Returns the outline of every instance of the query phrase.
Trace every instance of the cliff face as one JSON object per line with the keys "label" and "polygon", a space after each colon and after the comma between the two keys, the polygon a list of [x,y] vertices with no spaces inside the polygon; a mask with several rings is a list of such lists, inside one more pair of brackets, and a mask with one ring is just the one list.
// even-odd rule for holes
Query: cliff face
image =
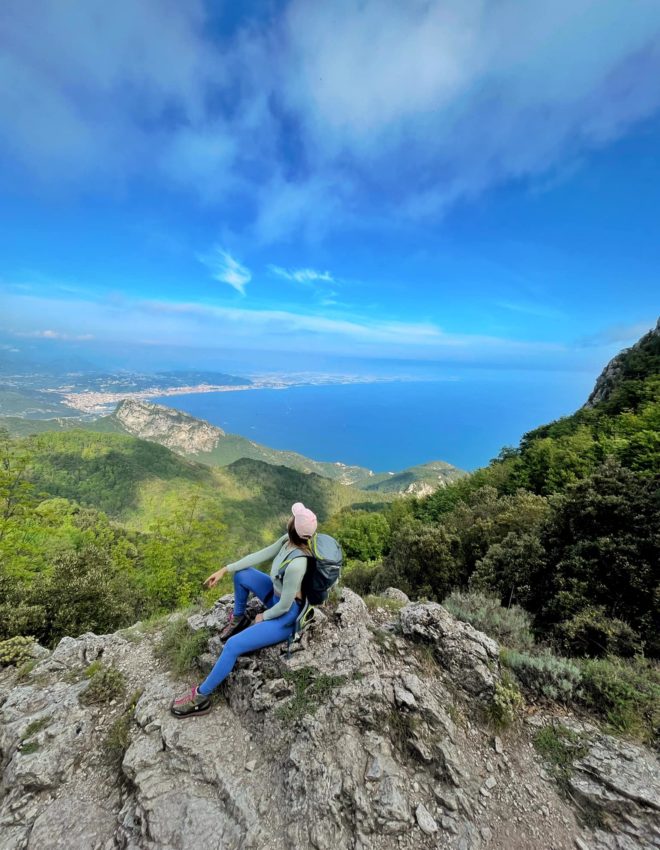
{"label": "cliff face", "polygon": [[[580,825],[576,808],[562,795],[529,742],[534,731],[558,719],[536,712],[499,738],[484,719],[502,693],[497,644],[433,603],[406,604],[397,614],[384,607],[370,613],[359,597],[345,589],[341,598],[304,637],[288,661],[276,646],[240,660],[208,716],[180,721],[169,715],[168,703],[181,688],[158,658],[159,631],[135,628],[114,635],[67,638],[20,676],[12,667],[0,672],[1,844],[3,850],[187,850],[198,847],[227,850],[277,848],[284,850],[387,850],[435,848],[514,850],[638,850],[659,846],[660,771],[656,759],[644,748],[622,743],[564,714],[561,720],[578,728],[583,741],[570,776],[569,793],[599,827]],[[226,596],[211,611],[188,618],[190,628],[215,630],[226,621],[231,600]],[[221,647],[213,635],[199,661],[210,666]],[[103,669],[115,671],[105,675],[104,686],[94,691],[96,677]],[[126,684],[121,696],[116,687],[117,676]]]}
{"label": "cliff face", "polygon": [[125,431],[134,436],[155,442],[181,454],[193,454],[212,451],[217,445],[219,440],[224,434],[223,430],[204,421],[167,407],[139,400],[127,399],[119,403],[113,415]]}
{"label": "cliff face", "polygon": [[[602,402],[607,401],[615,389],[628,377],[636,377],[634,362],[636,355],[643,353],[648,357],[655,355],[656,360],[660,354],[660,318],[655,327],[644,336],[632,347],[621,352],[610,361],[599,376],[585,407],[591,408]],[[639,377],[648,377],[643,372]],[[654,372],[657,374],[657,367]]]}

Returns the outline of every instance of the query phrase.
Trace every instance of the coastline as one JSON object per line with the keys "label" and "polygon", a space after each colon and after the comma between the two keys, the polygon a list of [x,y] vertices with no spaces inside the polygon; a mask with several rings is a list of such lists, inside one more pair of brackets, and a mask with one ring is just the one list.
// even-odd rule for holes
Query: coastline
{"label": "coastline", "polygon": [[127,399],[143,400],[181,395],[269,389],[274,390],[285,390],[293,387],[338,385],[376,383],[391,380],[387,378],[344,376],[320,376],[315,379],[299,380],[294,379],[268,378],[256,379],[250,384],[222,385],[201,384],[192,386],[154,387],[136,391],[114,392],[85,391],[69,393],[63,393],[56,390],[49,390],[58,395],[63,403],[74,410],[86,415],[108,415],[118,402]]}

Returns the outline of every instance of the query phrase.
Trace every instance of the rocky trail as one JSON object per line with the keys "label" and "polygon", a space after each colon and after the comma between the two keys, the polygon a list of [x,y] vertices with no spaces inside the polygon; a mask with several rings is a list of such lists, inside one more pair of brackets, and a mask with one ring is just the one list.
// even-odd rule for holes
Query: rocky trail
{"label": "rocky trail", "polygon": [[[657,758],[647,748],[615,739],[576,717],[524,712],[507,730],[496,733],[490,721],[493,704],[507,692],[499,668],[499,645],[434,603],[409,603],[396,612],[390,604],[371,613],[359,596],[345,589],[288,657],[276,646],[240,660],[207,716],[180,721],[169,715],[169,703],[186,685],[172,676],[156,653],[161,631],[135,628],[111,635],[64,638],[52,653],[43,650],[29,672],[8,667],[0,672],[0,849],[9,850],[184,850],[188,848],[268,850],[405,850],[433,848],[460,850],[643,850],[660,847],[660,771]],[[553,729],[559,721],[576,742],[573,761],[558,773],[538,755],[532,741],[541,729]],[[210,612],[189,617],[190,628],[215,630],[226,621],[231,599],[225,596]],[[220,647],[213,636],[200,663],[210,666]]]}

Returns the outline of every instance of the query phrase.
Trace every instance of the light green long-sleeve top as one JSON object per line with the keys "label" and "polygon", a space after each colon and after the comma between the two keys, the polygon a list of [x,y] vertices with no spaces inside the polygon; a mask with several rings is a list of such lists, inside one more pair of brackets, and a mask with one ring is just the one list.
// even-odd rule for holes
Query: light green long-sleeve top
{"label": "light green long-sleeve top", "polygon": [[296,594],[300,592],[307,565],[307,559],[303,556],[294,557],[288,564],[284,573],[283,580],[277,579],[277,574],[286,558],[290,555],[292,550],[284,545],[288,540],[288,534],[284,534],[281,538],[269,546],[254,553],[248,554],[238,561],[227,565],[227,571],[232,574],[248,567],[256,567],[272,558],[270,576],[273,581],[274,593],[281,597],[272,607],[263,612],[263,619],[268,620],[276,618],[288,612],[294,602]]}

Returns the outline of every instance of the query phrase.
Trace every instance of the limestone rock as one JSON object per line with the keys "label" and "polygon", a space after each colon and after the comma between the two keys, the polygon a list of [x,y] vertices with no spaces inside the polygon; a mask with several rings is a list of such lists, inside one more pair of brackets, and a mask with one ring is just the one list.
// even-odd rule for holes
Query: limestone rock
{"label": "limestone rock", "polygon": [[408,596],[404,592],[397,588],[391,587],[387,587],[383,592],[379,594],[384,598],[390,599],[404,604],[409,604],[410,600]]}
{"label": "limestone rock", "polygon": [[415,812],[418,825],[423,832],[429,835],[434,834],[438,828],[436,822],[430,813],[421,802],[417,807]]}
{"label": "limestone rock", "polygon": [[[595,733],[589,740],[587,754],[574,764],[575,771],[569,781],[572,793],[592,810],[599,811],[604,824],[618,825],[637,843],[629,845],[653,848],[660,848],[660,763],[655,755],[641,746],[619,740],[609,735]],[[597,839],[601,847],[616,847],[611,836],[601,830]]]}
{"label": "limestone rock", "polygon": [[[568,850],[579,836],[589,848],[631,850],[654,846],[658,806],[657,761],[643,748],[599,738],[575,770],[573,793],[600,806],[615,831],[580,832],[571,819],[571,808],[550,783],[543,781],[529,737],[515,736],[505,742],[512,767],[505,771],[472,693],[485,697],[497,676],[496,643],[453,619],[440,605],[412,604],[401,610],[401,628],[384,635],[358,595],[344,588],[338,603],[327,608],[289,659],[278,645],[241,658],[215,698],[210,714],[181,722],[169,713],[170,701],[190,683],[174,680],[156,650],[160,635],[153,632],[66,638],[20,682],[14,668],[0,670],[0,846],[5,850],[184,850],[198,846],[226,850],[404,850],[437,847],[467,850],[512,846],[509,824],[500,811],[515,812],[516,847],[537,847],[542,834],[551,846]],[[88,684],[83,672],[93,660],[122,670],[127,692],[102,705],[83,705],[78,698]],[[233,599],[224,596],[212,609],[189,618],[191,628],[217,631],[226,621]],[[430,642],[442,665],[431,670],[415,652],[413,641]],[[210,666],[223,648],[213,635],[204,654]],[[461,711],[449,714],[458,699]]]}
{"label": "limestone rock", "polygon": [[185,413],[168,407],[136,399],[129,398],[122,401],[116,408],[114,416],[129,434],[158,443],[181,454],[193,454],[212,451],[217,445],[220,438],[224,435],[224,431],[216,426]]}
{"label": "limestone rock", "polygon": [[660,335],[660,318],[655,326],[633,346],[629,349],[625,349],[613,358],[607,365],[597,379],[593,390],[584,407],[591,408],[608,399],[621,381],[625,373],[625,365],[631,353],[642,347],[648,346],[649,342]]}
{"label": "limestone rock", "polygon": [[403,608],[399,613],[401,627],[403,634],[422,641],[431,645],[440,663],[452,673],[458,685],[472,695],[484,698],[492,696],[498,675],[499,648],[495,641],[466,623],[457,620],[442,606],[436,603],[413,603]]}

